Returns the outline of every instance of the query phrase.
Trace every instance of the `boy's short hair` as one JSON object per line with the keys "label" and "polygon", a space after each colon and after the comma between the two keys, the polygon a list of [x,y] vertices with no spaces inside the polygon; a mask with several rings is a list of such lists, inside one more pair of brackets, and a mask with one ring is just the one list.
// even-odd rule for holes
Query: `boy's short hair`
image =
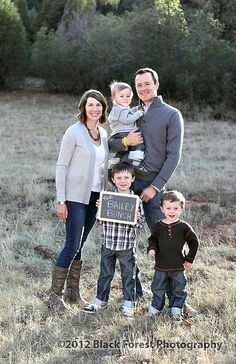
{"label": "boy's short hair", "polygon": [[110,177],[113,178],[115,174],[125,171],[130,172],[133,178],[135,176],[135,172],[134,168],[129,162],[125,161],[121,162],[120,162],[112,166],[110,172]]}
{"label": "boy's short hair", "polygon": [[133,98],[133,93],[132,89],[130,85],[124,82],[119,82],[114,80],[110,85],[111,93],[112,98],[114,98],[114,97],[116,93],[117,92],[121,91],[127,88],[131,91],[131,95]]}
{"label": "boy's short hair", "polygon": [[163,207],[163,205],[164,201],[175,202],[180,202],[182,208],[184,209],[185,205],[185,198],[182,193],[176,190],[173,190],[169,191],[165,191],[160,200],[160,206]]}

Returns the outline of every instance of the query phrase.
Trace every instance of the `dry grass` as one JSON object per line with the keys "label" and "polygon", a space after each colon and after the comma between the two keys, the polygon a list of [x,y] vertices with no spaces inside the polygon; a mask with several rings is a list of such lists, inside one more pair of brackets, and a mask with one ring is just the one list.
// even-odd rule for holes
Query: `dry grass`
{"label": "dry grass", "polygon": [[[54,171],[61,138],[64,131],[75,119],[77,98],[64,95],[50,95],[18,92],[9,94],[0,94],[1,131],[0,156],[1,165],[0,176],[1,209],[0,213],[1,255],[0,336],[1,340],[0,363],[34,363],[38,364],[53,363],[160,363],[235,364],[235,264],[236,258],[235,245],[235,201],[233,176],[235,125],[225,122],[187,122],[182,162],[168,186],[182,190],[188,196],[188,207],[184,217],[194,225],[201,239],[201,247],[193,269],[189,274],[189,301],[198,311],[198,316],[190,322],[189,326],[173,327],[166,312],[155,320],[146,318],[145,313],[151,297],[150,284],[153,273],[153,263],[146,259],[145,249],[148,230],[144,230],[140,238],[139,259],[145,292],[145,300],[134,319],[128,320],[120,315],[119,307],[121,299],[119,274],[116,275],[112,288],[110,303],[107,309],[92,317],[81,313],[79,309],[73,306],[65,319],[51,313],[45,304],[50,285],[52,262],[35,253],[34,246],[43,245],[57,253],[62,245],[64,233],[62,224],[57,221],[54,210]],[[96,228],[89,237],[85,251],[82,290],[85,299],[90,300],[95,293],[99,262],[99,235]],[[72,348],[60,348],[59,339]]]}

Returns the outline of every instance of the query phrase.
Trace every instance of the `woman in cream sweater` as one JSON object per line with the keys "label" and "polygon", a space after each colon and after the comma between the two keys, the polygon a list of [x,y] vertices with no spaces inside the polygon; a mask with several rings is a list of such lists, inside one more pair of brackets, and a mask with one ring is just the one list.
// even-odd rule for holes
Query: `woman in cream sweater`
{"label": "woman in cream sweater", "polygon": [[99,196],[105,176],[102,175],[102,171],[107,171],[108,153],[107,132],[100,125],[106,122],[106,112],[107,106],[105,98],[99,91],[93,90],[88,90],[82,95],[79,105],[78,122],[70,126],[66,131],[62,140],[56,170],[57,210],[57,216],[65,223],[66,229],[66,235],[64,247],[60,252],[53,270],[51,292],[49,298],[49,306],[62,313],[67,309],[62,297],[63,289],[66,281],[66,289],[64,295],[65,299],[73,303],[81,303],[81,298],[79,288],[80,275],[82,266],[81,253],[84,243],[95,222],[97,209],[96,202]]}

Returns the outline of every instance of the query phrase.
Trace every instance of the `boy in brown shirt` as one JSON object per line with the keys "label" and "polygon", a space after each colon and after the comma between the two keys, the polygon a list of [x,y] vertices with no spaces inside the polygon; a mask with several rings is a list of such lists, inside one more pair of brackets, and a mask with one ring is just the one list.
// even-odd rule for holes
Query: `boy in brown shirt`
{"label": "boy in brown shirt", "polygon": [[[181,192],[175,191],[168,191],[161,196],[160,206],[161,210],[165,216],[165,218],[156,222],[151,229],[151,236],[149,237],[148,256],[151,258],[155,257],[155,272],[151,287],[153,295],[152,303],[149,307],[148,316],[153,316],[160,313],[164,307],[165,299],[165,294],[170,286],[170,314],[174,319],[181,320],[182,316],[182,310],[187,296],[186,289],[187,280],[186,278],[185,269],[191,269],[193,261],[196,255],[199,243],[198,238],[192,227],[187,223],[179,218],[185,207],[185,199]],[[188,244],[188,253],[186,253],[185,244]]]}

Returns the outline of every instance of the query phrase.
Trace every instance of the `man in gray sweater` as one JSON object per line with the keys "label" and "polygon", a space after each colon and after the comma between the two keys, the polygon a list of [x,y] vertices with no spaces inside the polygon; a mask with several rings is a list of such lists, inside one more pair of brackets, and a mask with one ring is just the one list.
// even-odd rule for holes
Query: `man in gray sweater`
{"label": "man in gray sweater", "polygon": [[160,198],[164,191],[166,184],[174,172],[180,161],[184,129],[182,116],[179,110],[163,102],[162,97],[157,95],[157,91],[159,87],[158,76],[156,72],[149,68],[142,68],[137,71],[135,75],[135,85],[137,94],[144,111],[144,116],[137,120],[138,130],[131,131],[128,135],[125,140],[121,139],[116,140],[111,137],[109,139],[109,146],[112,151],[125,151],[128,146],[134,146],[143,143],[146,145],[145,156],[143,163],[148,172],[147,174],[141,174],[137,173],[134,188],[135,193],[139,194],[144,204],[145,217],[149,228],[159,219],[163,218],[160,208]]}
{"label": "man in gray sweater", "polygon": [[[163,102],[162,97],[157,95],[157,91],[159,87],[158,75],[152,68],[142,68],[137,71],[135,75],[135,85],[137,94],[140,100],[140,103],[144,110],[144,116],[137,120],[138,129],[130,132],[125,140],[109,138],[109,144],[110,150],[115,152],[127,150],[127,146],[134,146],[143,143],[145,144],[145,158],[143,162],[144,166],[148,172],[147,174],[141,174],[137,173],[133,188],[134,192],[139,195],[142,200],[146,219],[149,229],[159,219],[163,218],[160,208],[160,198],[165,190],[165,186],[178,165],[181,157],[181,153],[184,129],[182,116],[179,110]],[[142,297],[142,289],[139,280],[137,280],[137,296]]]}

